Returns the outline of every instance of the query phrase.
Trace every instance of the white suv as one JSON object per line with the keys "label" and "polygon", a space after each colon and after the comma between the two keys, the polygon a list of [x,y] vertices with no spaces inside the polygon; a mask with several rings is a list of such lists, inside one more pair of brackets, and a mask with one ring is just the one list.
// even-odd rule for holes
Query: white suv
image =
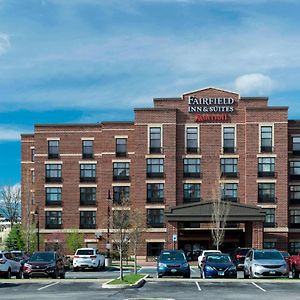
{"label": "white suv", "polygon": [[13,274],[14,277],[15,275],[17,279],[21,279],[23,274],[22,270],[22,266],[20,262],[15,260],[14,257],[14,255],[7,251],[0,251],[0,275],[4,276],[6,278],[10,279]]}
{"label": "white suv", "polygon": [[73,263],[74,271],[76,271],[80,268],[92,268],[96,270],[100,270],[105,268],[105,260],[104,255],[101,255],[97,249],[89,248],[81,248],[76,250],[76,252],[73,259]]}
{"label": "white suv", "polygon": [[219,250],[202,250],[200,253],[199,257],[198,255],[198,266],[201,270],[202,264],[204,262],[202,262],[205,257],[206,254],[214,254],[221,253],[221,251]]}

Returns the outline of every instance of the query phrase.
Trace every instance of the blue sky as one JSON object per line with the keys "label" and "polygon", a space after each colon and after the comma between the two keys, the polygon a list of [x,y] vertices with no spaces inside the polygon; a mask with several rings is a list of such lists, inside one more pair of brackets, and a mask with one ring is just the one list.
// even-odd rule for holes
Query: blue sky
{"label": "blue sky", "polygon": [[215,86],[240,92],[242,96],[269,96],[271,105],[290,105],[289,118],[300,118],[300,50],[299,19],[300,1],[295,0],[108,0],[0,0],[0,185],[18,183],[20,179],[20,132],[33,132],[33,123],[86,123],[110,120],[133,120],[133,107],[147,107],[152,105],[152,97],[179,96],[184,92],[207,86]]}

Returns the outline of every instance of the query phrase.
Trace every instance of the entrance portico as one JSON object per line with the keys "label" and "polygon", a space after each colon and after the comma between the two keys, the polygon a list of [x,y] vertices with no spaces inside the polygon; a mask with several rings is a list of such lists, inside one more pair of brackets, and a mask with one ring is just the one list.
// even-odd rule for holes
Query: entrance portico
{"label": "entrance portico", "polygon": [[[178,241],[175,246],[180,249],[183,249],[191,259],[196,259],[198,252],[202,249],[213,249],[214,247],[211,235],[211,228],[213,225],[211,222],[213,210],[213,206],[212,202],[201,202],[182,205],[171,208],[171,210],[166,213],[167,222],[177,223],[177,229]],[[262,248],[263,244],[263,229],[264,213],[261,208],[243,204],[231,203],[229,213],[227,217],[227,225],[225,231],[225,237],[221,249],[222,250],[227,252],[239,246],[242,247],[249,247]]]}

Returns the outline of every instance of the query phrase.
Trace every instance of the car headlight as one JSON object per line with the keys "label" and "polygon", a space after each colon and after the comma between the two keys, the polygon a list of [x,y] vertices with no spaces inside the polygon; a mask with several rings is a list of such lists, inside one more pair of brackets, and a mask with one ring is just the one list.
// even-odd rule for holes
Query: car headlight
{"label": "car headlight", "polygon": [[208,271],[213,271],[214,269],[210,266],[205,266],[205,269]]}
{"label": "car headlight", "polygon": [[185,263],[181,266],[185,268],[189,267],[189,264],[188,263]]}
{"label": "car headlight", "polygon": [[168,266],[164,263],[159,263],[158,265],[160,268]]}

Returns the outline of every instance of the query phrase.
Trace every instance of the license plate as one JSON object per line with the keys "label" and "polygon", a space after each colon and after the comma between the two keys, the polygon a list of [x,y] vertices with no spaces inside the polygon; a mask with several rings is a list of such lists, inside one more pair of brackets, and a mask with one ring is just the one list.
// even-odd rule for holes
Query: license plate
{"label": "license plate", "polygon": [[218,275],[220,276],[224,276],[224,272],[222,271],[218,271]]}
{"label": "license plate", "polygon": [[276,272],[274,271],[270,271],[271,276],[272,275],[276,274]]}
{"label": "license plate", "polygon": [[175,269],[171,269],[171,271],[172,273],[176,273],[178,271]]}

